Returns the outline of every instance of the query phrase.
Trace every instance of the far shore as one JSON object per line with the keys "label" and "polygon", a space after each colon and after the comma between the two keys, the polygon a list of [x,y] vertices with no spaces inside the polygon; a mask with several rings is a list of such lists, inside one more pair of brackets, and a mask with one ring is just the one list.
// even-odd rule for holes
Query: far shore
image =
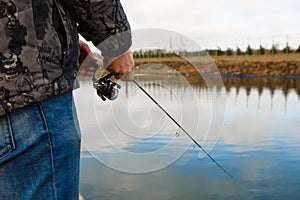
{"label": "far shore", "polygon": [[[199,68],[201,73],[202,74],[215,74],[220,73],[221,75],[234,76],[273,76],[282,77],[286,76],[295,77],[300,77],[300,53],[294,53],[286,54],[281,53],[273,55],[268,54],[266,55],[244,55],[222,56],[202,56],[186,59],[179,57],[150,58],[141,58],[135,59],[136,66],[147,65],[155,63],[160,64],[153,67],[146,67],[139,71],[141,73],[146,72],[144,73],[151,72],[165,73],[164,68],[169,67],[173,68],[176,73],[188,75],[195,75],[199,74]],[[197,66],[198,70],[194,67]],[[173,70],[168,70],[169,72]]]}

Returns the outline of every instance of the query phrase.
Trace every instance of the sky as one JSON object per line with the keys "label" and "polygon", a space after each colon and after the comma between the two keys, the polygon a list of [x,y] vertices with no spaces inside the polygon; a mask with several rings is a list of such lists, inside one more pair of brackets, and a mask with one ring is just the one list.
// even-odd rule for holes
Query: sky
{"label": "sky", "polygon": [[300,44],[300,0],[207,0],[209,1],[200,0],[121,0],[123,6],[130,22],[133,30],[144,28],[160,28],[175,31],[188,37],[197,43],[203,48],[217,48],[215,47],[227,48],[246,47],[248,43],[254,48],[259,46],[260,44],[266,48],[270,48],[273,43],[283,47],[288,42],[292,48],[297,48]]}

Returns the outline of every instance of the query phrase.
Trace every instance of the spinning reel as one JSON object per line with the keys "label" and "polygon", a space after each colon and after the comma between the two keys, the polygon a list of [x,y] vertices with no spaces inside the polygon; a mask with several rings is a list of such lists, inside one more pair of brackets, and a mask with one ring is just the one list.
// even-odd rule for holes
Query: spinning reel
{"label": "spinning reel", "polygon": [[98,79],[96,79],[95,74],[94,72],[93,79],[93,85],[97,92],[97,95],[104,101],[106,101],[106,99],[113,100],[114,100],[118,97],[119,93],[119,89],[121,89],[121,86],[115,82],[114,82],[111,80],[108,79],[113,76],[113,73],[109,73]]}

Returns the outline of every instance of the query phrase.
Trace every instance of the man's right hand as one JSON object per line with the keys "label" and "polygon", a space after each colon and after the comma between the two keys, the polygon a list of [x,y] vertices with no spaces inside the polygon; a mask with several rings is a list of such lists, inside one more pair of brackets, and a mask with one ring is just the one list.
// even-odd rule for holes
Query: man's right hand
{"label": "man's right hand", "polygon": [[107,70],[110,72],[114,73],[115,78],[120,79],[124,81],[132,81],[133,79],[134,69],[133,71],[134,65],[134,61],[132,52],[129,50],[123,54],[115,58],[107,58],[105,57],[103,62],[105,67],[107,66]]}

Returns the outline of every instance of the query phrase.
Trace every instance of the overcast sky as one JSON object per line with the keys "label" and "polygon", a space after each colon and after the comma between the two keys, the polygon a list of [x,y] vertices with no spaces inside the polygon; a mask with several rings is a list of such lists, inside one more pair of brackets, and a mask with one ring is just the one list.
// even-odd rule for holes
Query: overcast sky
{"label": "overcast sky", "polygon": [[265,47],[269,48],[273,41],[284,46],[287,40],[292,47],[298,47],[300,43],[300,0],[206,0],[134,0],[122,0],[122,4],[131,23],[132,29],[149,28],[160,28],[167,29],[178,32],[187,36],[192,39],[204,48],[212,48],[218,46],[223,48],[226,46],[233,48],[237,46],[243,47],[249,43],[253,46],[257,46],[261,43]]}

